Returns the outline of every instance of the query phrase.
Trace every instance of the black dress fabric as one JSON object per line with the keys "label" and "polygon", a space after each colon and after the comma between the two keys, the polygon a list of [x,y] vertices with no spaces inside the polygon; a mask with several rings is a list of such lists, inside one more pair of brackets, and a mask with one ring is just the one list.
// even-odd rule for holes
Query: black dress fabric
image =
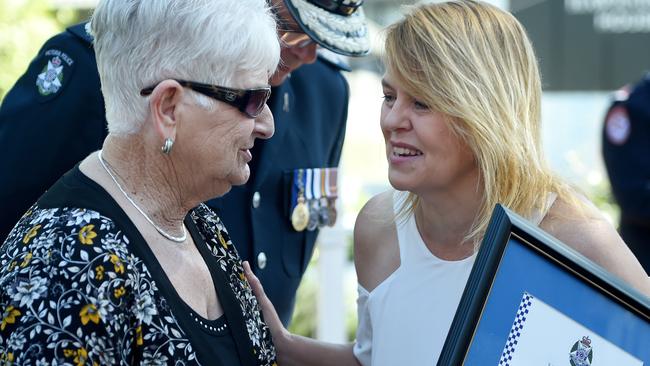
{"label": "black dress fabric", "polygon": [[107,192],[75,167],[63,177],[22,217],[0,249],[0,308],[2,315],[0,326],[0,351],[4,360],[19,364],[60,363],[115,365],[144,364],[275,365],[275,352],[268,328],[262,319],[260,309],[245,278],[237,252],[219,218],[205,205],[198,206],[186,217],[185,222],[208,268],[225,314],[216,320],[208,320],[198,315],[180,298],[151,250],[131,221]]}

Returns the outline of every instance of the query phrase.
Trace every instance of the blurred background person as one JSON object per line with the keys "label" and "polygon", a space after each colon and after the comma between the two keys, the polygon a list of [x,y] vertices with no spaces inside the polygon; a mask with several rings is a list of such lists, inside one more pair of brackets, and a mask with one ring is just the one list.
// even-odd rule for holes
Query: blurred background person
{"label": "blurred background person", "polygon": [[614,93],[614,100],[609,109],[606,116],[602,136],[602,153],[614,196],[621,210],[619,226],[619,232],[626,243],[642,264],[646,272],[650,274],[650,74],[646,74],[643,78],[634,85],[629,85]]}
{"label": "blurred background person", "polygon": [[495,205],[503,204],[646,294],[650,294],[650,281],[637,261],[611,225],[589,201],[552,173],[547,166],[541,145],[541,80],[534,51],[523,27],[511,14],[483,2],[458,0],[417,6],[387,31],[385,51],[386,72],[382,81],[384,97],[380,123],[384,138],[389,180],[393,188],[370,199],[358,216],[354,231],[355,263],[359,284],[357,337],[354,345],[338,345],[319,342],[289,333],[282,325],[254,275],[247,273],[271,329],[281,365],[421,365],[435,363],[442,348]]}
{"label": "blurred background person", "polygon": [[[335,223],[337,182],[335,171],[326,169],[338,166],[345,135],[349,94],[348,83],[340,72],[349,68],[337,55],[360,56],[369,52],[369,38],[361,0],[271,0],[282,42],[281,64],[269,80],[274,90],[268,103],[276,121],[275,138],[255,145],[252,151],[251,178],[247,184],[233,189],[228,195],[208,201],[208,205],[217,211],[226,224],[242,258],[252,263],[285,324],[289,323],[294,307],[296,290],[313,252],[319,228]],[[0,142],[4,153],[0,158],[0,195],[4,207],[0,212],[0,240],[6,236],[18,219],[37,198],[63,174],[90,153],[99,149],[107,133],[103,100],[90,36],[84,23],[69,28],[46,42],[25,73],[8,93],[0,109]],[[295,227],[291,220],[298,199],[291,194],[299,184],[307,185],[307,175],[327,178],[320,187],[329,192],[319,199],[322,189],[305,198],[312,210],[310,227]],[[328,220],[312,220],[321,216],[312,212],[326,213]]]}
{"label": "blurred background person", "polygon": [[[102,146],[58,180],[17,223],[0,250],[0,303],[3,316],[1,330],[3,360],[19,364],[150,364],[270,365],[275,363],[275,350],[256,301],[243,274],[241,262],[230,237],[219,217],[201,202],[228,192],[232,186],[244,184],[250,176],[251,149],[256,139],[269,139],[274,133],[273,117],[266,103],[271,91],[268,81],[279,62],[280,48],[273,16],[265,0],[192,0],[138,1],[104,0],[99,3],[91,21],[94,46],[106,109],[108,135]],[[53,68],[67,62],[63,54],[51,55]],[[52,90],[52,83],[49,73],[39,88]]]}

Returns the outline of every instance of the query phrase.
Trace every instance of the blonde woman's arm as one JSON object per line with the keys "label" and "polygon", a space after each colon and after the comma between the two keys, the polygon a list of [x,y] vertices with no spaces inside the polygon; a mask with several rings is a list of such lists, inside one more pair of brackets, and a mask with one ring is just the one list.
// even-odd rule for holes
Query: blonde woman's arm
{"label": "blonde woman's arm", "polygon": [[278,362],[280,366],[328,366],[332,365],[351,366],[360,366],[353,354],[353,344],[336,344],[324,342],[301,336],[290,333],[283,325],[278,316],[271,302],[266,295],[259,280],[253,273],[248,262],[244,262],[244,266],[245,274],[262,309],[264,318],[271,331],[272,337],[277,350]]}
{"label": "blonde woman's arm", "polygon": [[650,279],[636,258],[612,226],[593,204],[585,200],[585,206],[584,210],[577,209],[559,199],[553,206],[547,216],[542,222],[540,227],[561,241],[575,249],[613,274],[620,278],[645,295],[650,297]]}

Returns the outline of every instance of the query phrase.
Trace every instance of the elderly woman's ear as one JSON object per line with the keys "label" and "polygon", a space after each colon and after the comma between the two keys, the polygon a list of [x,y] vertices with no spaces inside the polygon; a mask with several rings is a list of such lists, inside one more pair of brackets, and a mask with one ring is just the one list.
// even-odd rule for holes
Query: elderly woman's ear
{"label": "elderly woman's ear", "polygon": [[171,138],[174,141],[179,120],[178,109],[180,107],[184,91],[181,85],[177,82],[173,80],[165,80],[157,85],[154,89],[149,100],[150,117],[156,131],[163,139]]}

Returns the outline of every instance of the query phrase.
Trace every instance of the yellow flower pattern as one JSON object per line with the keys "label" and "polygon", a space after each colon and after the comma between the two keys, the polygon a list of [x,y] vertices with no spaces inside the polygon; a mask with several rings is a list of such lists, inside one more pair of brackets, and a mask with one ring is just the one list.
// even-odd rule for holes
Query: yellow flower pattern
{"label": "yellow flower pattern", "polygon": [[38,231],[41,227],[41,225],[37,225],[33,227],[25,234],[25,235],[22,241],[24,245],[25,244],[28,244],[30,240],[36,236],[37,236]]}
{"label": "yellow flower pattern", "polygon": [[143,343],[142,326],[138,326],[136,329],[136,345],[138,346],[142,346],[144,342]]}
{"label": "yellow flower pattern", "polygon": [[122,274],[124,273],[124,266],[122,262],[118,256],[114,254],[112,254],[108,257],[110,257],[110,261],[114,266],[115,273]]}
{"label": "yellow flower pattern", "polygon": [[73,361],[76,366],[83,366],[85,365],[88,358],[88,354],[86,349],[84,348],[80,348],[75,352],[75,356],[73,360]]}
{"label": "yellow flower pattern", "polygon": [[16,321],[17,317],[21,315],[21,312],[13,306],[9,305],[5,310],[3,314],[2,320],[0,326],[0,330],[4,331],[5,327],[9,324],[14,324]]}
{"label": "yellow flower pattern", "polygon": [[79,240],[82,244],[88,245],[92,245],[93,243],[93,239],[97,237],[97,233],[93,231],[94,227],[94,225],[90,224],[83,227],[82,228],[79,232],[78,236]]}
{"label": "yellow flower pattern", "polygon": [[95,267],[95,278],[100,281],[104,278],[104,275],[105,269],[103,265],[100,265]]}
{"label": "yellow flower pattern", "polygon": [[14,356],[12,352],[4,353],[0,354],[0,365],[5,366],[5,365],[8,366],[12,365],[14,360]]}
{"label": "yellow flower pattern", "polygon": [[33,256],[31,252],[28,252],[25,256],[22,263],[19,266],[23,268],[27,266],[31,260]]}
{"label": "yellow flower pattern", "polygon": [[227,249],[228,243],[226,241],[223,237],[223,235],[219,232],[217,232],[217,234],[219,241],[223,248]]}
{"label": "yellow flower pattern", "polygon": [[94,304],[86,304],[82,309],[79,314],[81,319],[82,324],[85,325],[90,321],[91,321],[96,324],[98,324],[100,319],[100,315],[97,308]]}

